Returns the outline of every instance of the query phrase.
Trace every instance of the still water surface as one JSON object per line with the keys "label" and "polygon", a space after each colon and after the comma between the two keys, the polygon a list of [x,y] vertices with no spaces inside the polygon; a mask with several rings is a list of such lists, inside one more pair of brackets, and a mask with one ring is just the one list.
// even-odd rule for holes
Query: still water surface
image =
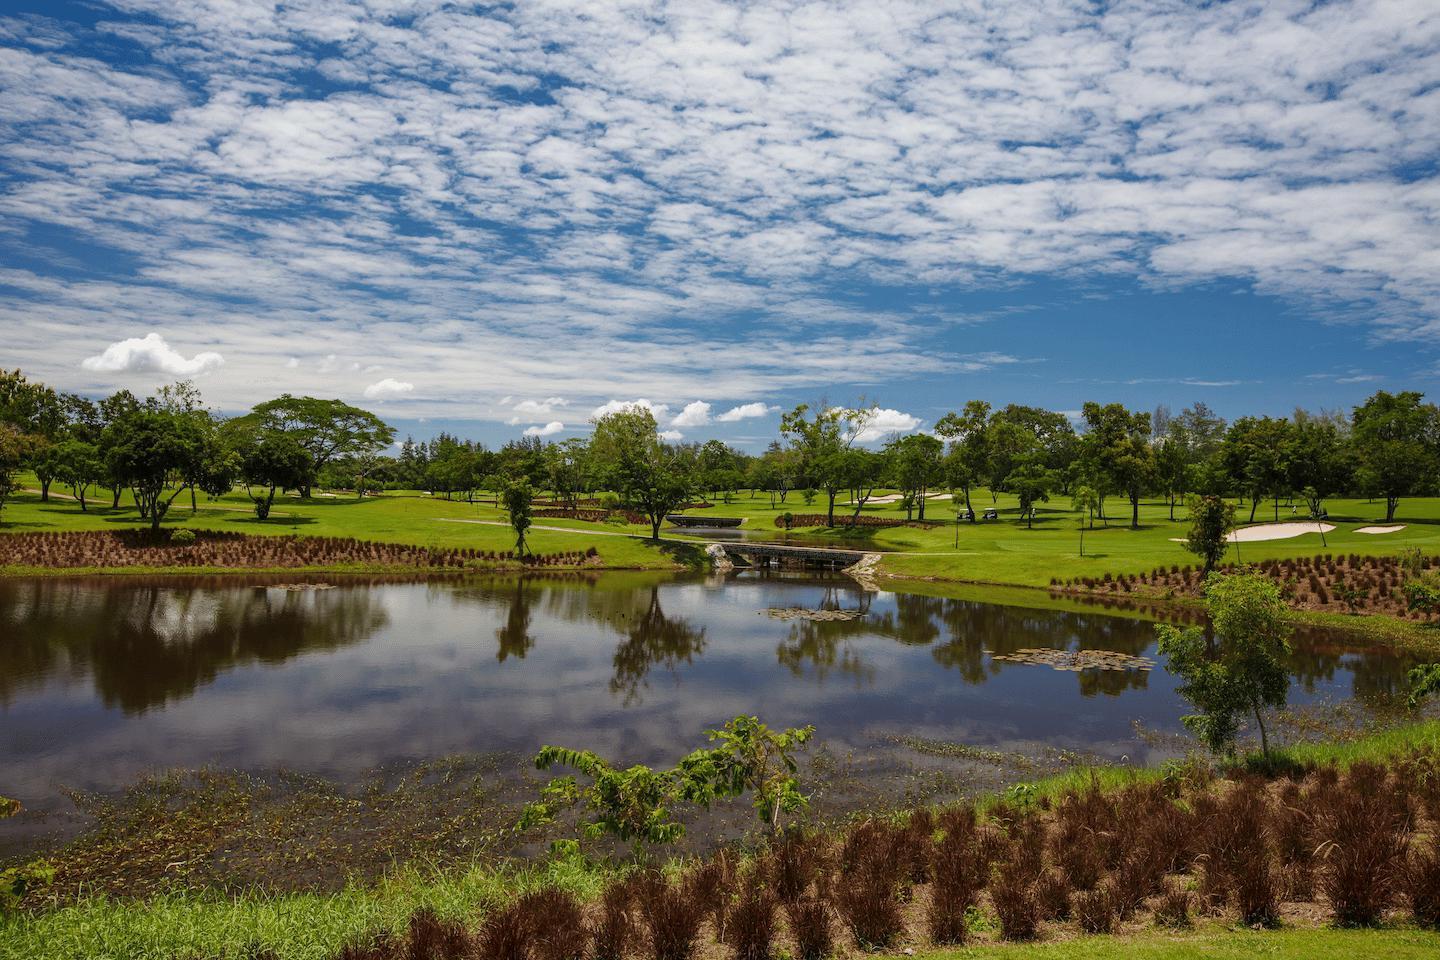
{"label": "still water surface", "polygon": [[[744,575],[727,578],[608,574],[592,578],[341,584],[329,589],[295,589],[231,580],[53,580],[0,582],[0,792],[41,808],[56,803],[60,787],[116,790],[147,771],[172,767],[288,768],[345,779],[384,763],[499,750],[529,752],[547,741],[592,747],[631,762],[659,762],[695,745],[702,730],[740,712],[757,713],[774,726],[813,723],[831,746],[865,748],[898,733],[1004,749],[1064,748],[1141,761],[1150,753],[1131,724],[1173,732],[1184,709],[1162,662],[1155,669],[1061,672],[1046,666],[995,661],[991,655],[1024,648],[1101,649],[1155,657],[1153,623],[1096,612],[1053,611],[862,590],[849,580]],[[1331,633],[1297,636],[1292,701],[1375,699],[1401,688],[1407,664],[1388,652],[1349,649]],[[856,611],[855,620],[778,620],[769,610],[797,608]]]}

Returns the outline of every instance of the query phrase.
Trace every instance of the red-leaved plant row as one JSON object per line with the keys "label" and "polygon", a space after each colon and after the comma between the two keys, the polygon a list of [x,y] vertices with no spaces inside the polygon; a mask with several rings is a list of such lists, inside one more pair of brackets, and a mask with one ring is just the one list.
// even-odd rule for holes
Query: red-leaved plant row
{"label": "red-leaved plant row", "polygon": [[605,522],[613,515],[622,515],[628,524],[648,524],[649,520],[646,516],[629,510],[585,509],[558,509],[542,509],[533,511],[532,516],[538,518],[547,518],[570,519],[592,522]]}
{"label": "red-leaved plant row", "polygon": [[[932,521],[907,520],[900,518],[887,518],[863,515],[859,516],[837,514],[834,520],[834,526],[849,527],[870,527],[874,528],[908,526],[927,528],[940,525]],[[827,526],[825,514],[791,514],[789,526],[794,528]],[[782,528],[787,527],[784,514],[775,518],[775,525]]]}
{"label": "red-leaved plant row", "polygon": [[117,567],[199,567],[278,568],[356,565],[456,570],[502,562],[521,562],[528,566],[580,566],[599,553],[594,549],[516,558],[513,552],[484,551],[470,548],[441,549],[343,538],[300,536],[260,536],[224,531],[195,530],[193,543],[172,543],[168,529],[156,536],[146,529],[79,532],[6,534],[0,537],[0,565],[54,568]]}
{"label": "red-leaved plant row", "polygon": [[[1299,609],[1375,613],[1426,620],[1434,615],[1409,609],[1403,586],[1409,578],[1400,558],[1391,556],[1325,555],[1310,557],[1258,561],[1247,568],[1275,580],[1288,603]],[[1156,597],[1170,595],[1198,597],[1203,589],[1202,568],[1174,565],[1139,574],[1121,574],[1051,580],[1051,591],[1066,593],[1127,594]],[[1420,559],[1423,568],[1434,569],[1437,563],[1435,558]],[[1232,563],[1216,568],[1221,573],[1233,573],[1238,568]]]}
{"label": "red-leaved plant row", "polygon": [[1220,916],[1252,926],[1271,926],[1290,915],[1305,920],[1321,905],[1328,921],[1345,926],[1372,926],[1402,913],[1422,927],[1440,928],[1440,754],[1420,750],[1386,765],[1358,761],[1343,773],[1332,765],[1299,770],[1282,779],[1215,780],[1203,766],[1178,776],[1106,792],[1095,785],[1023,807],[1001,804],[982,812],[969,805],[854,823],[841,834],[790,832],[741,864],[725,851],[676,876],[640,869],[614,878],[592,904],[554,887],[526,893],[475,919],[442,919],[426,909],[414,914],[406,931],[362,937],[336,955],[343,960],[469,960],[690,960],[711,942],[736,960],[819,960],[849,949],[894,951],[904,945],[956,945],[991,936],[1015,941],[1152,926],[1186,927],[1195,915]]}

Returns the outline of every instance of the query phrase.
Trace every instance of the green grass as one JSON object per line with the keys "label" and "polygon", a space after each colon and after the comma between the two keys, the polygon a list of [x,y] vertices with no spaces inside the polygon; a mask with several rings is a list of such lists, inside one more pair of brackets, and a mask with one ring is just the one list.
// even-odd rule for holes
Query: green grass
{"label": "green grass", "polygon": [[1440,950],[1440,933],[1401,929],[1378,930],[1296,929],[1266,931],[1236,929],[1215,925],[1182,932],[1149,931],[1132,935],[1094,936],[1049,943],[988,945],[957,949],[916,951],[915,960],[982,960],[989,958],[1013,958],[1017,960],[1198,960],[1250,960],[1261,956],[1273,960],[1336,960],[1433,958]]}
{"label": "green grass", "polygon": [[[576,859],[438,872],[404,869],[376,885],[354,885],[337,894],[242,895],[226,897],[204,891],[179,892],[133,903],[87,897],[26,915],[0,918],[0,960],[89,960],[240,956],[251,944],[273,948],[283,960],[326,960],[348,939],[379,930],[397,930],[416,907],[429,906],[443,917],[473,921],[490,905],[540,885],[555,884],[586,898],[593,897],[611,874],[609,868]],[[1042,944],[983,946],[961,950],[921,950],[916,956],[928,958],[999,957],[1296,957],[1432,957],[1440,947],[1440,934],[1398,929],[1371,931],[1301,929],[1255,932],[1204,923],[1193,930],[1096,937]],[[1380,731],[1348,742],[1299,745],[1281,752],[1292,760],[1347,764],[1360,760],[1384,760],[1420,747],[1440,748],[1440,719]],[[1097,782],[1106,790],[1164,775],[1160,769],[1102,767],[1076,769],[1035,783],[1036,794],[1053,796]]]}
{"label": "green grass", "polygon": [[[250,511],[242,490],[215,500],[202,497],[193,514],[186,496],[175,501],[164,524],[167,529],[183,527],[223,530],[260,535],[299,535],[339,537],[437,547],[506,551],[513,549],[514,539],[503,511],[488,503],[465,504],[413,493],[358,499],[353,497],[277,498],[270,520],[261,522]],[[577,532],[534,529],[529,536],[529,549],[538,554],[597,549],[604,567],[618,569],[675,569],[693,562],[696,551],[686,545],[655,545],[635,536],[639,529],[538,519],[536,525],[567,527]],[[0,511],[0,533],[122,529],[147,526],[125,496],[119,509],[111,509],[108,496],[82,513],[77,502],[53,495],[69,492],[57,483],[47,504],[35,493],[19,493]],[[40,571],[0,566],[6,575],[32,575]],[[128,568],[122,572],[157,573],[154,569]]]}
{"label": "green grass", "polygon": [[[841,547],[886,550],[879,572],[887,576],[1032,587],[1046,587],[1052,579],[1147,571],[1159,566],[1196,564],[1196,558],[1171,539],[1186,535],[1183,506],[1172,523],[1164,502],[1142,502],[1139,530],[1128,529],[1129,504],[1112,497],[1107,506],[1115,519],[1084,532],[1085,556],[1079,556],[1080,518],[1062,497],[1041,507],[1033,530],[1018,521],[1015,498],[979,491],[971,495],[977,513],[994,503],[1002,519],[960,524],[956,546],[955,507],[948,501],[930,501],[927,518],[945,522],[937,528],[811,529],[794,531]],[[360,500],[350,496],[278,499],[271,520],[262,523],[252,516],[242,489],[213,502],[202,497],[198,513],[191,515],[187,496],[176,501],[165,526],[191,526],[259,533],[337,536],[434,546],[505,550],[514,546],[503,512],[491,503],[465,504],[409,491]],[[1337,528],[1322,541],[1319,534],[1239,545],[1242,561],[1333,554],[1393,555],[1406,546],[1440,554],[1440,497],[1402,500],[1395,522],[1407,526],[1402,532],[1377,536],[1354,533],[1355,528],[1383,520],[1383,502],[1340,498],[1325,503]],[[606,567],[664,570],[688,560],[645,540],[649,527],[537,518],[537,526],[564,528],[565,532],[533,530],[532,549],[552,553],[596,546]],[[57,498],[43,505],[36,494],[22,492],[0,512],[0,531],[107,529],[143,525],[125,495],[120,510],[110,510],[108,496],[83,514],[75,502]],[[746,518],[745,529],[779,534],[775,521],[783,512],[824,514],[823,496],[808,506],[800,493],[790,493],[787,504],[771,503],[770,495],[742,493],[695,514]],[[865,516],[904,518],[899,503],[866,505]],[[1274,520],[1273,507],[1267,502],[1256,512],[1256,523]],[[673,542],[687,539],[684,534],[668,528],[664,535]],[[837,503],[837,518],[849,515],[851,508]],[[1281,507],[1279,519],[1292,520],[1288,507]],[[69,492],[58,483],[51,490],[59,495]],[[1248,506],[1238,512],[1241,520],[1248,519]]]}

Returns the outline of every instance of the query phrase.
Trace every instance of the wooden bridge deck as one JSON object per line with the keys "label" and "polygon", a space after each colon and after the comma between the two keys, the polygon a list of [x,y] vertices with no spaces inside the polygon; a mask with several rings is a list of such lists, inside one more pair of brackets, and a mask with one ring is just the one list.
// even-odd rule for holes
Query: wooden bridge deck
{"label": "wooden bridge deck", "polygon": [[850,566],[858,562],[866,555],[865,551],[838,548],[795,546],[755,543],[733,542],[718,542],[728,555],[741,558],[755,565],[790,563],[841,568]]}

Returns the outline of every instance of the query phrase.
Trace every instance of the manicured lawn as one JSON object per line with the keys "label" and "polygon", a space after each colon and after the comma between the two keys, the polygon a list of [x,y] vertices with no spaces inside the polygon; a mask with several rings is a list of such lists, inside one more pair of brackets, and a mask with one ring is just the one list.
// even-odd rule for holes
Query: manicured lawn
{"label": "manicured lawn", "polygon": [[[958,536],[950,501],[930,501],[928,519],[946,521],[937,528],[900,527],[875,529],[815,528],[794,531],[845,547],[886,551],[879,573],[893,576],[1045,587],[1052,579],[1147,571],[1159,566],[1196,564],[1196,559],[1172,539],[1185,536],[1184,507],[1172,523],[1164,502],[1142,502],[1140,530],[1128,528],[1128,503],[1112,498],[1107,506],[1114,519],[1084,532],[1084,557],[1080,556],[1080,518],[1061,497],[1042,507],[1032,530],[1018,520],[1015,498],[981,491],[971,495],[977,513],[994,504],[1002,519],[959,524]],[[255,520],[242,490],[214,501],[203,498],[192,516],[187,496],[176,501],[165,524],[267,534],[304,534],[504,551],[514,546],[503,512],[491,503],[453,502],[412,491],[359,500],[351,496],[277,499],[270,521]],[[1440,554],[1440,497],[1402,500],[1395,523],[1406,525],[1402,532],[1380,535],[1357,534],[1354,529],[1383,520],[1383,502],[1337,499],[1326,502],[1335,528],[1323,541],[1318,533],[1289,539],[1239,544],[1241,561],[1332,553],[1394,554],[1407,545]],[[533,551],[552,552],[597,547],[606,566],[650,569],[674,566],[675,554],[641,540],[650,533],[647,526],[536,518],[537,527],[558,527],[574,533],[536,528],[531,535]],[[143,525],[125,497],[119,510],[109,510],[106,496],[84,514],[73,501],[56,497],[44,505],[34,493],[17,494],[0,515],[0,531],[103,529]],[[786,512],[824,514],[823,496],[808,506],[800,493],[791,493],[787,503],[772,506],[770,496],[739,493],[730,501],[691,514],[747,518],[744,528],[765,535],[781,533],[775,519]],[[864,516],[902,518],[905,512],[894,503],[866,505]],[[1256,513],[1256,523],[1274,521],[1273,506],[1266,502]],[[668,539],[696,539],[668,526],[662,534]],[[852,508],[837,504],[837,518],[850,515]],[[1282,504],[1280,520],[1298,519]],[[1248,518],[1248,506],[1238,511],[1241,520]],[[52,492],[67,493],[58,483]]]}

